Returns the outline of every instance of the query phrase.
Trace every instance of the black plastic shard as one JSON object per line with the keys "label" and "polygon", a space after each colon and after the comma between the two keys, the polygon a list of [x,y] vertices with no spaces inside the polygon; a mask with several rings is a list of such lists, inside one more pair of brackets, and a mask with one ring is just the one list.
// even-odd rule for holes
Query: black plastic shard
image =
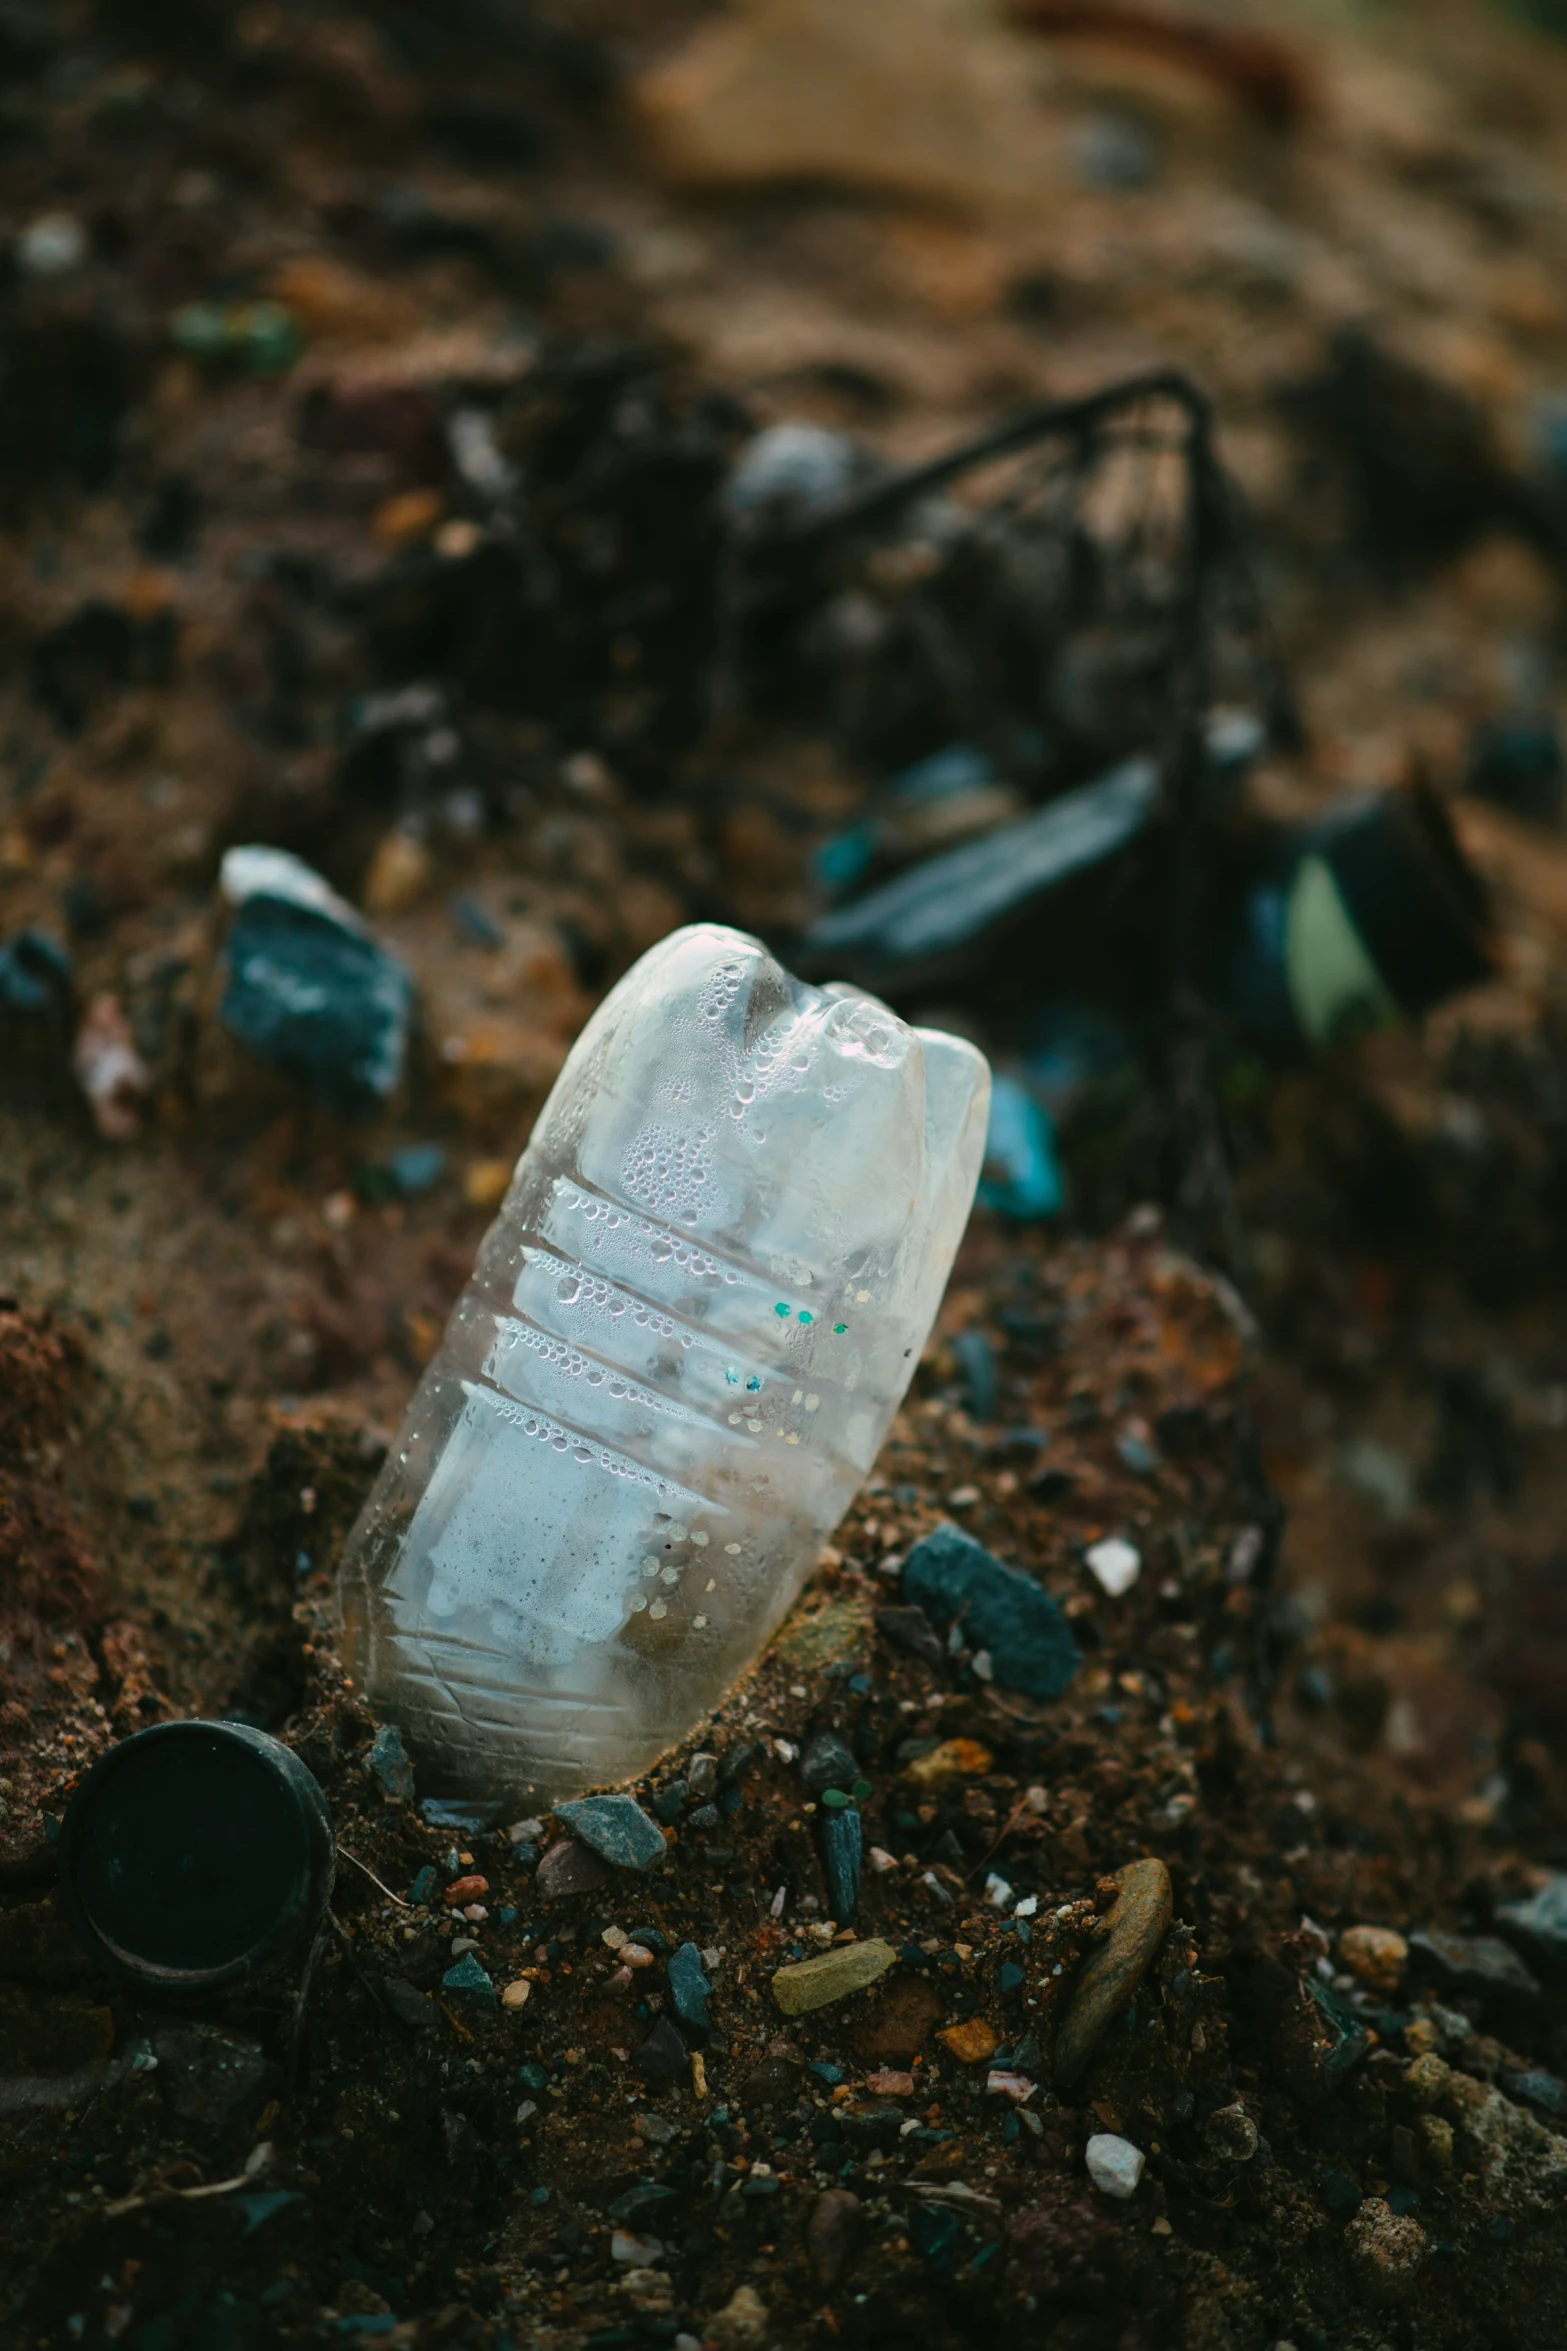
{"label": "black plastic shard", "polygon": [[59,1865],[62,1896],[79,1938],[112,1974],[142,1989],[207,1993],[268,1976],[304,1950],[320,1924],[331,1889],[335,1850],[330,1814],[315,1778],[293,1752],[259,1730],[229,1723],[188,1720],[152,1726],[109,1750],[85,1777],[60,1828]]}

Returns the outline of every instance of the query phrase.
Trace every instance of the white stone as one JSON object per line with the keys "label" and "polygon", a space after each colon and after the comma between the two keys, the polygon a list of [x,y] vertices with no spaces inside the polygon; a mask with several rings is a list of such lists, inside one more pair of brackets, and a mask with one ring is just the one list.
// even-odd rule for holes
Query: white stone
{"label": "white stone", "polygon": [[1145,2155],[1129,2141],[1115,2134],[1101,2133],[1090,2136],[1086,2148],[1086,2164],[1091,2182],[1104,2193],[1119,2200],[1131,2199],[1136,2190],[1145,2166]]}
{"label": "white stone", "polygon": [[81,222],[68,213],[49,213],[37,217],[20,232],[17,241],[17,257],[25,274],[41,278],[63,276],[79,268],[88,256],[88,236]]}
{"label": "white stone", "polygon": [[1092,1546],[1086,1554],[1086,1564],[1107,1595],[1118,1598],[1136,1584],[1141,1572],[1141,1555],[1133,1545],[1118,1537],[1110,1537]]}

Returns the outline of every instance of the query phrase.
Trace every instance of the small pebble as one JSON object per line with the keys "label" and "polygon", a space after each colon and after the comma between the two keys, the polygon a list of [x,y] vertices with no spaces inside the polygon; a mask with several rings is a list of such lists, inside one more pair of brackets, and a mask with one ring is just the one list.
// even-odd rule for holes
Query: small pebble
{"label": "small pebble", "polygon": [[551,1900],[598,1889],[610,1883],[609,1872],[597,1855],[576,1839],[568,1837],[551,1846],[544,1854],[538,1866],[535,1885],[540,1898]]}
{"label": "small pebble", "polygon": [[623,1795],[592,1796],[556,1806],[556,1815],[580,1842],[615,1867],[643,1872],[664,1858],[666,1847],[661,1829],[633,1798]]}
{"label": "small pebble", "polygon": [[1352,2273],[1367,2300],[1378,2306],[1389,2306],[1406,2299],[1415,2287],[1428,2250],[1426,2234],[1420,2223],[1411,2216],[1395,2214],[1385,2200],[1373,2197],[1363,2201],[1344,2234]]}
{"label": "small pebble", "polygon": [[1241,2103],[1236,2102],[1214,2110],[1203,2127],[1203,2136],[1208,2149],[1218,2160],[1229,2163],[1246,2163],[1255,2156],[1259,2143],[1259,2133],[1256,2125]]}
{"label": "small pebble", "polygon": [[525,1978],[518,1978],[507,1984],[501,1992],[501,2003],[504,2009],[519,2010],[527,2004],[532,1988],[530,1981]]}
{"label": "small pebble", "polygon": [[634,2056],[633,2063],[651,2084],[667,2083],[687,2073],[689,2051],[675,2025],[666,2017],[660,2017]]}
{"label": "small pebble", "polygon": [[1036,2082],[1012,2070],[998,2069],[987,2074],[985,2088],[988,2095],[1004,2097],[1019,2106],[1034,2096],[1038,2086]]}
{"label": "small pebble", "polygon": [[611,2236],[611,2258],[618,2265],[649,2268],[664,2256],[663,2242],[655,2237],[641,2237],[625,2229],[616,2227]]}
{"label": "small pebble", "polygon": [[1131,1863],[1114,1875],[1120,1893],[1104,1924],[1103,1937],[1081,1968],[1056,2042],[1055,2067],[1058,2082],[1067,2087],[1081,2075],[1110,2022],[1129,2002],[1143,1978],[1169,1926],[1172,1914],[1172,1889],[1168,1870],[1161,1860],[1147,1859]]}
{"label": "small pebble", "polygon": [[379,1782],[386,1795],[394,1801],[411,1802],[415,1795],[415,1780],[411,1762],[398,1729],[393,1725],[383,1725],[378,1731],[367,1758],[367,1768]]}
{"label": "small pebble", "polygon": [[1109,2133],[1096,2133],[1088,2139],[1085,2152],[1086,2165],[1091,2182],[1104,2193],[1119,2200],[1128,2200],[1134,2195],[1145,2168],[1144,2153],[1124,2137]]}
{"label": "small pebble", "polygon": [[814,2282],[819,2292],[828,2293],[840,2280],[851,2260],[859,2230],[861,2208],[859,2199],[851,2192],[842,2188],[826,2190],[816,2198],[807,2223],[806,2248]]}
{"label": "small pebble", "polygon": [[441,1982],[447,1992],[461,1999],[474,2001],[492,2007],[497,1999],[493,1981],[470,1949],[458,1962],[446,1970]]}
{"label": "small pebble", "polygon": [[706,2032],[710,2027],[711,2021],[708,2004],[711,1992],[711,1984],[703,1968],[701,1951],[693,1944],[685,1941],[669,1958],[667,1973],[671,2001],[678,2021],[697,2032]]}
{"label": "small pebble", "polygon": [[1000,2036],[991,2025],[982,2018],[975,2017],[960,2021],[942,2030],[936,2037],[952,2056],[966,2066],[976,2065],[989,2059],[1000,2045]]}
{"label": "small pebble", "polygon": [[836,1947],[818,1957],[781,1968],[773,1975],[772,1988],[776,2002],[786,2015],[803,2014],[846,1997],[876,1981],[895,1964],[895,1952],[880,1938]]}
{"label": "small pebble", "polygon": [[1390,1994],[1396,1990],[1408,1959],[1409,1947],[1403,1936],[1389,1929],[1368,1925],[1357,1925],[1344,1930],[1338,1938],[1338,1958],[1347,1970],[1377,1990]]}
{"label": "small pebble", "polygon": [[1141,1573],[1142,1560],[1135,1547],[1121,1538],[1111,1537],[1092,1546],[1085,1555],[1086,1564],[1107,1595],[1118,1598],[1135,1585]]}

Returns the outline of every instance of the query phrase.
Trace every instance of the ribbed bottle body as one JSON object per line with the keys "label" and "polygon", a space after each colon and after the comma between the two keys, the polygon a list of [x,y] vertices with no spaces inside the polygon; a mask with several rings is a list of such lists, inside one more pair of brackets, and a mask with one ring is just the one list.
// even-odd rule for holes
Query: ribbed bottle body
{"label": "ribbed bottle body", "polygon": [[982,1057],[958,1040],[913,1031],[872,1000],[803,987],[743,935],[703,925],[668,938],[622,980],[583,1033],[542,1115],[443,1340],[346,1551],[340,1587],[348,1642],[370,1702],[401,1725],[433,1788],[546,1802],[636,1774],[715,1704],[786,1610],[879,1448],[937,1306],[978,1175],[988,1081]]}

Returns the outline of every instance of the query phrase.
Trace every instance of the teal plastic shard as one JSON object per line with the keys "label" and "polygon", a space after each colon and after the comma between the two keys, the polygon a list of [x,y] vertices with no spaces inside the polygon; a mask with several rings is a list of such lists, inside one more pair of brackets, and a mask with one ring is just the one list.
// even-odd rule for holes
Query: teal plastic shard
{"label": "teal plastic shard", "polygon": [[911,1027],[862,993],[803,985],[748,936],[706,924],[673,933],[628,972],[585,1029],[555,1086],[380,1480],[349,1541],[339,1583],[345,1637],[366,1697],[407,1738],[425,1788],[546,1803],[634,1776],[694,1726],[746,1667],[791,1603],[882,1444],[933,1320],[974,1195],[986,1130],[990,1074],[964,1040]]}

